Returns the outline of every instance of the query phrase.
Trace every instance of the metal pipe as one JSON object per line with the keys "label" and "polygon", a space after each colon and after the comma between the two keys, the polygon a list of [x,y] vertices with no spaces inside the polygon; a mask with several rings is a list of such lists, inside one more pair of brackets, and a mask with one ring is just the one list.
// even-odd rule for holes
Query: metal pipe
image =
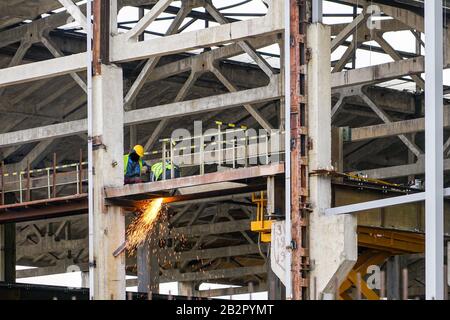
{"label": "metal pipe", "polygon": [[27,181],[26,188],[27,186],[26,198],[28,202],[31,201],[31,185],[30,166],[30,162],[31,161],[27,160]]}
{"label": "metal pipe", "polygon": [[4,161],[2,161],[0,167],[0,172],[1,190],[1,197],[0,204],[3,205],[5,204],[5,182],[4,178],[5,172],[5,166]]}
{"label": "metal pipe", "polygon": [[23,197],[22,184],[22,172],[19,171],[19,195],[20,203],[24,202],[23,201]]}
{"label": "metal pipe", "polygon": [[50,178],[50,168],[47,168],[47,191],[48,199],[52,198],[51,197],[51,193]]}
{"label": "metal pipe", "polygon": [[57,193],[56,190],[57,183],[56,182],[56,174],[57,176],[56,170],[57,172],[57,168],[56,161],[57,163],[56,153],[54,153],[53,156],[53,167],[52,174],[53,172],[52,183],[52,197],[55,198],[56,198]]}
{"label": "metal pipe", "polygon": [[86,8],[87,26],[86,30],[87,36],[87,62],[87,108],[88,130],[88,176],[88,218],[89,264],[89,294],[90,300],[94,299],[95,290],[94,281],[94,234],[93,187],[93,121],[92,117],[93,107],[92,84],[92,69],[93,65],[92,52],[92,23],[91,19],[92,13],[92,0],[87,0]]}
{"label": "metal pipe", "polygon": [[408,269],[406,268],[404,268],[402,274],[402,300],[409,300],[409,292],[408,287],[409,289],[408,283],[409,285],[408,274]]}
{"label": "metal pipe", "polygon": [[77,183],[79,184],[78,189],[80,194],[83,193],[82,187],[83,185],[83,153],[82,149],[80,149],[79,160],[79,166],[78,164],[79,172],[79,179]]}
{"label": "metal pipe", "polygon": [[[292,242],[291,229],[291,161],[290,157],[291,143],[291,128],[290,124],[291,104],[291,97],[290,62],[291,58],[290,51],[291,36],[290,27],[290,14],[291,12],[289,0],[285,0],[285,10],[284,14],[285,22],[284,45],[284,70],[285,92],[285,242],[286,248],[290,247]],[[287,250],[285,262],[285,279],[286,299],[291,301],[292,297],[291,266],[291,251]]]}
{"label": "metal pipe", "polygon": [[444,259],[444,219],[443,212],[444,208],[443,141],[443,15],[442,0],[426,0],[425,5],[425,28],[426,40],[425,71],[426,77],[425,104],[427,108],[425,115],[425,143],[426,147],[425,160],[425,175],[426,179],[425,208],[426,246],[425,250],[426,276],[426,300],[444,300],[444,289],[443,285],[444,279],[443,271]]}

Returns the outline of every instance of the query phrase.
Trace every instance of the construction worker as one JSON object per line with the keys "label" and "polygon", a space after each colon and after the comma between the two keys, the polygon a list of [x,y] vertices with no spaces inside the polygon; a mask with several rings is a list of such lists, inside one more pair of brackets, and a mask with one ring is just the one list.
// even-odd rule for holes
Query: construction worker
{"label": "construction worker", "polygon": [[143,177],[149,172],[150,166],[142,159],[144,155],[144,149],[142,145],[137,145],[133,147],[130,153],[124,156],[124,168],[125,184],[130,184],[139,183],[143,182]]}
{"label": "construction worker", "polygon": [[[153,182],[162,180],[164,170],[163,166],[163,162],[161,161],[162,162],[158,162],[151,166],[150,179]],[[171,179],[171,175],[172,165],[170,161],[166,160],[165,167],[166,167],[165,178],[166,180]],[[180,171],[178,166],[174,165],[174,178],[179,178],[180,176]]]}

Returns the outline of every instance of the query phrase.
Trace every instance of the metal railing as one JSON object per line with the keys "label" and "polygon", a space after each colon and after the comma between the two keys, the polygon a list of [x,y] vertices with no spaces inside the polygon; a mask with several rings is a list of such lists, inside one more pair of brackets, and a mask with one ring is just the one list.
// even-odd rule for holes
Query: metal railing
{"label": "metal railing", "polygon": [[[198,167],[198,173],[201,175],[205,174],[207,166],[210,172],[219,167],[227,167],[231,169],[277,163],[284,160],[284,133],[277,130],[270,132],[263,130],[257,132],[253,129],[249,129],[245,127],[229,130],[223,130],[220,122],[216,129],[211,129],[205,134],[192,137],[183,137],[179,138],[173,137],[159,140],[162,145],[162,149],[157,151],[153,151],[146,153],[146,158],[149,163],[158,163],[158,162],[174,164],[179,168],[193,168]],[[171,170],[170,175],[171,179],[175,178],[175,167],[171,165]],[[163,168],[162,179],[166,179],[166,166],[162,166]]]}
{"label": "metal railing", "polygon": [[[276,163],[282,161],[284,156],[284,133],[277,130],[270,132],[263,130],[257,131],[243,127],[224,130],[222,123],[217,121],[217,128],[209,130],[206,134],[190,137],[160,139],[162,146],[161,150],[146,152],[146,158],[151,157],[149,163],[164,162],[169,162],[182,169],[199,167],[198,174],[203,175],[206,171],[212,172],[220,167],[227,167],[231,169]],[[33,169],[27,163],[27,169],[15,172],[8,172],[3,161],[0,166],[0,205],[29,202],[36,200],[59,198],[58,191],[67,186],[74,186],[70,189],[71,195],[83,194],[83,185],[87,180],[87,162],[83,162],[83,155],[80,150],[80,162],[62,165],[57,165],[57,158],[55,153],[53,157],[53,165],[47,168]],[[183,170],[183,176],[187,176],[197,174],[197,170],[189,174],[188,170]],[[175,169],[173,165],[169,176],[175,179]],[[166,179],[166,166],[163,166],[162,178]],[[7,199],[6,194],[12,195]]]}
{"label": "metal railing", "polygon": [[[0,188],[1,194],[0,201],[0,205],[28,202],[38,200],[53,199],[58,197],[58,189],[69,186],[74,186],[71,190],[72,195],[83,194],[83,183],[87,181],[87,175],[85,174],[87,163],[82,161],[82,154],[80,150],[80,161],[77,163],[62,165],[57,165],[56,158],[56,154],[53,155],[53,164],[51,167],[35,169],[31,169],[28,162],[26,170],[11,172],[7,172],[6,167],[3,161],[0,166]],[[8,193],[11,196],[7,198]]]}

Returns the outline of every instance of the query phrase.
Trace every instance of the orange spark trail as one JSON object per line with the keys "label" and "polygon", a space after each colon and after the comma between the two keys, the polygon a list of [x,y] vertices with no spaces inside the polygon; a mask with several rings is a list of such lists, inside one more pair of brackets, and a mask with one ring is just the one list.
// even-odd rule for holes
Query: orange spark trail
{"label": "orange spark trail", "polygon": [[147,204],[142,208],[142,212],[129,226],[126,233],[127,235],[127,248],[130,253],[135,251],[137,247],[143,243],[147,238],[147,237],[152,231],[157,221],[160,216],[163,203],[163,198],[159,198],[152,201]]}

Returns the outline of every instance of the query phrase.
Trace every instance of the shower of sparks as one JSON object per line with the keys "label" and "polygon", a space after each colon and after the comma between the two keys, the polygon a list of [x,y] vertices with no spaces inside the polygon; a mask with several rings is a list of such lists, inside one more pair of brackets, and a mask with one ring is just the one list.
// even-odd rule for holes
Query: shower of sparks
{"label": "shower of sparks", "polygon": [[142,245],[146,240],[149,234],[151,234],[161,214],[163,207],[163,198],[159,198],[146,203],[140,211],[142,212],[138,216],[129,226],[126,233],[127,235],[127,248],[130,252],[134,252],[138,246]]}

